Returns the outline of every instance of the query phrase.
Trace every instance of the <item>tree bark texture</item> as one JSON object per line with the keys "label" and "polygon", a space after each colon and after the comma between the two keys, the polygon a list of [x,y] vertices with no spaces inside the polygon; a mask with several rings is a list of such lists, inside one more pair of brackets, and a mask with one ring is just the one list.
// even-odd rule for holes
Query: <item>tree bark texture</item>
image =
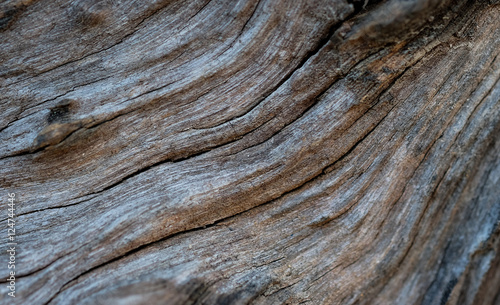
{"label": "tree bark texture", "polygon": [[16,193],[16,298],[7,295],[7,245],[0,251],[1,304],[494,304],[500,304],[500,6],[498,1],[389,0],[385,1],[308,0],[205,0],[187,1],[8,0],[0,3],[0,145],[1,232],[7,232],[7,194]]}

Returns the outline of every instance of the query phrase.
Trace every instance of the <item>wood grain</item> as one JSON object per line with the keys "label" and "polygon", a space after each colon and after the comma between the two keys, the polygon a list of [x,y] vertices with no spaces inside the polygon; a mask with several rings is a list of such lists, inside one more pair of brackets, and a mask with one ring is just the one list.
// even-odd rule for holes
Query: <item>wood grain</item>
{"label": "wood grain", "polygon": [[[500,300],[500,187],[500,20],[500,7],[496,1],[358,1],[332,0],[299,1],[277,0],[243,1],[13,1],[0,5],[0,164],[2,197],[15,192],[17,203],[17,297],[9,298],[3,285],[0,304],[494,304]],[[8,261],[8,253],[1,251],[0,262]],[[2,227],[7,228],[6,211],[0,221]],[[3,280],[9,270],[0,268]]]}

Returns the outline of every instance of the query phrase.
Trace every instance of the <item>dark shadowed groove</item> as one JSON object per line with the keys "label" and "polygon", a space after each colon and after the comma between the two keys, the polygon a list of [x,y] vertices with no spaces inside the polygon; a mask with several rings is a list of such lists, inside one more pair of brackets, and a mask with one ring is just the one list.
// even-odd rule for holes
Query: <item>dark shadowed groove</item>
{"label": "dark shadowed groove", "polygon": [[33,114],[35,114],[34,113],[23,116],[22,116],[25,111],[32,109],[40,105],[53,101],[66,95],[69,93],[74,92],[76,89],[95,83],[111,78],[113,76],[107,76],[105,77],[99,78],[95,80],[90,81],[73,87],[69,90],[64,93],[58,95],[54,97],[33,105],[28,105],[28,107],[22,109],[22,111],[18,113],[17,117],[12,121],[8,123],[6,127],[0,130],[1,133],[5,128],[6,128],[16,121],[27,117]]}
{"label": "dark shadowed groove", "polygon": [[[452,123],[451,119],[438,137],[431,143],[427,151],[424,156],[415,169],[411,177],[407,181],[403,190],[401,194],[391,207],[388,213],[389,215],[393,207],[399,203],[401,199],[404,194],[409,183],[413,178],[418,169],[421,165],[426,159],[429,153],[436,142],[449,127]],[[440,178],[432,192],[429,197],[430,199],[426,201],[426,204],[423,210],[418,219],[412,227],[418,228],[428,209],[431,201],[449,170],[452,164],[456,159],[455,157],[450,163],[447,169]],[[394,268],[391,272],[396,272],[402,264],[410,252],[413,247],[416,240],[419,234],[418,229],[411,239],[403,255]],[[498,79],[487,93],[475,107],[471,114],[468,118],[467,121],[472,117],[477,108],[489,95],[498,82]],[[377,234],[374,239],[375,240],[379,234],[385,222],[386,218],[384,218],[381,224],[377,230]],[[459,131],[449,149],[451,148],[458,138],[464,128]],[[383,285],[385,286],[391,278],[387,277]],[[429,289],[433,284],[435,280],[431,284],[427,289]],[[436,269],[440,271],[440,268]],[[473,94],[474,92],[470,93]]]}
{"label": "dark shadowed groove", "polygon": [[310,281],[310,285],[304,290],[307,291],[314,285],[312,284],[325,276],[332,271],[336,269],[342,265],[338,264],[340,265],[335,265],[334,267],[330,268],[319,276]]}
{"label": "dark shadowed groove", "polygon": [[[31,76],[27,78],[21,79],[6,86],[11,86],[23,81],[26,81],[56,69],[85,59],[89,57],[106,51],[122,43],[126,39],[134,34],[139,30],[138,27],[146,21],[155,15],[166,7],[170,3],[167,3],[162,5],[157,9],[150,14],[145,17],[138,23],[134,26],[133,30],[129,33],[123,36],[119,41],[114,44],[110,46],[97,51],[92,52],[77,59],[71,60],[55,67],[42,71],[35,75]],[[95,81],[94,81],[81,85],[79,85],[64,93],[58,95],[52,98],[45,100],[34,105],[31,105],[27,108],[21,110],[17,115],[15,119],[7,124],[4,128],[0,129],[0,133],[14,122],[20,119],[20,115],[25,111],[32,108],[36,107],[48,102],[52,101],[65,95],[73,91],[77,88],[93,83],[97,82],[104,79],[110,78],[113,76],[108,76]],[[142,94],[128,100],[131,100],[141,96],[141,95],[149,93],[161,89],[166,86],[162,86]],[[191,19],[202,10],[200,9],[196,14],[190,17]],[[209,1],[202,8],[206,7],[210,1]],[[10,156],[16,156],[15,154]]]}
{"label": "dark shadowed groove", "polygon": [[[259,125],[246,133],[236,137],[236,139],[206,148],[193,154],[183,157],[166,158],[132,173],[124,177],[112,184],[96,192],[90,193],[85,195],[91,195],[101,193],[114,187],[125,181],[146,171],[154,167],[159,166],[165,163],[174,163],[184,161],[201,155],[210,151],[237,141],[261,126]],[[342,21],[332,25],[327,33],[326,37],[323,38],[314,49],[307,53],[306,55],[296,68],[291,71],[273,89],[254,106],[248,111],[250,111],[274,92],[286,82],[296,71],[300,70],[305,63],[312,57],[318,53],[330,40],[333,35],[342,24]],[[316,101],[309,106],[301,115],[268,138],[264,142],[268,140],[280,132],[286,127],[302,117],[306,113],[316,104],[320,97],[338,81],[339,77],[333,81],[330,85],[315,97]],[[111,118],[90,126],[84,127],[88,129],[93,128],[122,116],[138,110],[141,107],[137,107],[125,113],[120,114]],[[171,83],[156,88],[143,93],[131,99],[135,99],[147,94],[157,91],[171,84]],[[22,151],[21,153],[0,158],[1,159],[29,154],[39,151],[48,147],[44,147],[36,151],[30,152]],[[345,74],[347,74],[361,62],[374,53],[372,53],[355,63]],[[357,11],[350,14],[344,21],[347,21],[355,16],[358,12]],[[70,135],[79,130],[77,129],[62,140],[58,144],[67,139]],[[52,207],[49,209],[62,208],[68,206],[68,205],[64,206]],[[220,124],[221,125],[235,119],[233,118],[230,120]],[[252,147],[263,143],[259,143],[251,146]],[[249,147],[242,150],[248,149]],[[32,213],[37,211],[32,211]]]}
{"label": "dark shadowed groove", "polygon": [[[326,92],[334,86],[337,82],[343,78],[342,74],[331,82],[328,86],[315,96],[309,100],[315,100],[310,105],[295,118],[276,131],[268,137],[259,142],[245,148],[239,151],[226,155],[227,156],[231,156],[252,148],[262,144],[268,141],[278,134],[282,132],[286,128],[299,120],[311,110],[321,99]],[[347,75],[351,70],[356,68],[358,65],[369,57],[378,52],[379,51],[369,54],[364,58],[361,59],[352,66],[345,74]],[[249,134],[254,130],[262,126],[275,117],[272,118],[248,132],[240,136],[240,138]],[[225,144],[230,144],[236,141],[232,141]]]}
{"label": "dark shadowed groove", "polygon": [[122,43],[126,39],[131,36],[138,31],[138,27],[147,20],[152,17],[164,8],[170,4],[169,0],[165,5],[165,3],[145,17],[135,25],[130,33],[126,34],[117,42],[105,48],[90,53],[83,56],[79,58],[68,61],[60,65],[41,71],[35,75],[17,81],[8,85],[9,86],[16,84],[22,81],[26,81],[39,76],[46,73],[67,65],[83,60],[93,55],[100,54],[98,53],[104,52]]}
{"label": "dark shadowed groove", "polygon": [[[410,69],[414,67],[425,57],[426,53],[419,59],[415,63],[411,64],[407,67],[398,75],[392,80],[390,85],[386,88],[376,97],[372,100],[378,100],[377,102],[365,110],[356,121],[353,122],[347,129],[351,128],[353,125],[369,111],[371,110],[379,104],[380,100],[386,93],[390,91],[393,87],[406,73]],[[394,104],[387,112],[376,124],[369,132],[358,141],[344,154],[338,159],[335,163],[341,162],[356,149],[361,142],[366,138],[379,126],[382,121],[384,121],[391,111],[403,101],[399,101]],[[323,173],[327,174],[326,173],[330,167],[334,166],[336,164],[331,164],[333,165],[327,167],[323,169]]]}
{"label": "dark shadowed groove", "polygon": [[[140,251],[154,244],[173,238],[182,234],[201,230],[215,226],[219,223],[236,217],[256,208],[272,203],[299,189],[310,182],[324,175],[326,169],[344,158],[348,154],[373,132],[394,108],[395,104],[378,123],[365,135],[359,140],[344,154],[330,164],[326,166],[316,175],[314,175],[300,185],[288,191],[286,191],[277,197],[246,210],[220,219],[215,221],[211,224],[200,226],[195,228],[174,233],[166,236],[158,240],[150,242],[140,246],[106,262],[104,262],[86,271],[64,284],[61,288],[46,304],[50,303],[59,293],[67,288],[63,288],[86,274],[90,273],[97,269]],[[110,189],[124,181],[133,177],[157,165],[168,162],[170,160],[164,160],[142,169],[125,177],[111,185],[99,191],[86,195],[98,194]],[[373,100],[378,99],[384,94],[404,75],[406,71],[421,60],[403,70],[400,75],[395,78],[391,83],[391,85],[379,94],[380,95]],[[318,99],[337,81],[334,81],[331,85],[322,92],[315,98]],[[73,205],[95,198],[93,197],[80,202],[72,204]],[[60,206],[51,208],[49,209],[64,208]],[[365,111],[365,112],[374,107],[378,102],[377,103]],[[360,62],[365,59],[361,59],[355,66]],[[346,212],[350,210],[351,206]],[[224,143],[219,146],[225,145]],[[311,107],[315,104],[314,102]]]}
{"label": "dark shadowed groove", "polygon": [[[285,195],[294,191],[311,181],[325,174],[325,170],[329,167],[340,161],[349,154],[365,139],[372,133],[394,108],[395,104],[380,121],[364,136],[358,141],[344,154],[338,159],[331,164],[324,167],[319,174],[314,176],[297,187],[289,191],[284,192],[283,194],[276,198],[236,214],[227,217],[217,221],[214,224],[228,219],[232,217],[235,217],[242,213],[277,200]],[[84,195],[86,196],[95,195],[104,192],[135,176],[150,169],[155,166],[172,161],[168,159],[156,163],[133,173],[106,187],[99,191]],[[382,91],[377,98],[379,98],[392,88],[392,87],[406,72],[409,69],[418,63],[420,59],[416,63],[404,69],[403,72],[392,81],[390,86]],[[30,214],[46,210],[64,208],[70,206],[76,205],[83,202],[94,199],[96,196],[68,205],[63,206],[51,207],[45,209],[28,212],[20,215]],[[173,235],[167,236],[157,241],[152,242],[139,247],[133,250],[129,253],[126,253],[120,257],[123,257],[133,253],[133,251],[142,249],[154,243],[162,241],[183,232],[179,232]],[[203,154],[204,152],[199,153],[182,159],[177,160],[173,162],[178,162]],[[322,92],[315,98],[318,99],[337,81],[334,81],[331,85]],[[203,227],[198,227],[184,232],[188,232],[194,230],[200,229]],[[365,113],[374,107],[378,102],[365,111]],[[228,143],[224,143],[216,147],[225,146]],[[119,257],[108,262],[112,262],[120,258]],[[94,268],[107,264],[106,262]],[[354,67],[364,59],[352,66]],[[308,109],[312,107],[316,103],[313,103]],[[107,120],[108,122],[114,118]],[[346,212],[352,208],[351,206]],[[352,69],[351,67],[347,73]],[[88,271],[89,272],[95,268]]]}
{"label": "dark shadowed groove", "polygon": [[[252,132],[261,126],[257,126],[246,133],[241,135],[230,141],[213,146],[205,148],[193,154],[183,157],[174,157],[162,159],[148,166],[131,173],[125,176],[117,181],[102,189],[85,195],[86,196],[102,193],[118,185],[155,167],[157,167],[167,163],[176,163],[181,162],[198,157],[206,153],[235,142],[239,140],[246,135]],[[241,152],[252,147],[257,146],[267,141],[280,132],[286,127],[299,119],[313,107],[324,93],[332,87],[337,81],[336,79],[332,84],[315,97],[316,101],[309,106],[301,115],[266,139],[262,142],[255,144],[240,151],[225,156],[230,156]],[[60,206],[56,206],[29,212],[19,215],[24,215],[46,210],[53,209],[63,208],[81,203],[93,199],[91,198],[73,204]],[[112,118],[87,128],[87,129],[94,128],[106,122],[116,119],[117,117],[125,115],[138,109],[136,108]],[[362,59],[351,68],[347,73],[358,64],[365,59]],[[363,138],[354,145],[358,145],[364,138]],[[263,123],[265,124],[272,119],[272,118]],[[378,127],[379,121],[374,128]],[[29,153],[18,154],[20,155],[29,154]],[[322,171],[326,170],[324,167]],[[345,156],[344,154],[341,158]],[[369,133],[371,133],[372,129]],[[41,149],[47,148],[45,147]]]}
{"label": "dark shadowed groove", "polygon": [[[338,29],[346,22],[353,18],[360,11],[355,11],[350,14],[343,20],[341,20],[333,24],[322,36],[318,42],[311,50],[307,52],[297,66],[284,76],[277,85],[270,89],[252,106],[244,113],[233,117],[225,121],[215,125],[203,128],[191,128],[202,130],[215,128],[230,122],[238,118],[245,116],[253,110],[260,104],[280,88],[284,84],[298,71],[313,57],[319,53],[328,43]],[[339,78],[341,78],[345,75],[339,75]],[[354,66],[360,62],[358,62],[352,66]],[[344,74],[347,74],[350,70]]]}
{"label": "dark shadowed groove", "polygon": [[[148,247],[176,237],[181,235],[199,231],[216,226],[220,223],[237,217],[262,206],[268,205],[290,194],[306,185],[316,179],[326,174],[323,173],[326,168],[331,166],[337,162],[343,156],[318,171],[319,174],[313,176],[298,186],[291,189],[272,199],[235,214],[216,220],[213,223],[199,226],[194,228],[173,233],[155,241],[151,241],[136,248],[128,251],[123,254],[103,263],[91,268],[65,283],[58,292],[45,304],[49,304],[60,293],[68,288],[68,285],[82,277],[100,268],[134,254]],[[379,124],[376,124],[363,138],[356,143],[357,144],[368,136]],[[387,113],[381,121],[388,115]],[[110,186],[105,189],[111,188],[113,186]],[[105,191],[103,189],[99,192]],[[119,184],[119,182],[114,184]]]}
{"label": "dark shadowed groove", "polygon": [[180,32],[184,31],[189,25],[189,22],[196,16],[204,9],[206,8],[211,1],[212,0],[209,0],[198,10],[186,21],[186,25],[178,31]]}
{"label": "dark shadowed groove", "polygon": [[216,57],[220,56],[233,47],[235,43],[238,39],[243,33],[246,27],[255,14],[261,2],[261,0],[258,0],[250,16],[245,22],[242,28],[239,32],[235,39],[230,43],[231,44],[216,56]]}
{"label": "dark shadowed groove", "polygon": [[[30,80],[43,74],[64,66],[83,60],[91,56],[99,53],[104,52],[122,43],[126,39],[134,34],[138,31],[138,27],[147,20],[152,17],[166,7],[170,3],[166,2],[168,3],[162,5],[144,18],[134,26],[131,32],[123,36],[119,41],[114,44],[110,46],[97,51],[92,52],[77,59],[71,60],[55,67],[42,71],[35,75],[25,78],[21,79],[17,81],[7,85],[7,87],[14,85],[21,82]],[[79,85],[64,93],[60,94],[55,97],[43,101],[34,105],[31,105],[27,108],[23,109],[17,114],[15,119],[7,124],[4,128],[0,129],[0,133],[8,127],[14,122],[20,119],[20,115],[26,110],[31,108],[36,107],[45,103],[56,99],[69,93],[73,91],[77,88],[111,77],[112,76],[107,76],[109,77],[102,78],[96,81],[93,81],[87,84]]]}
{"label": "dark shadowed groove", "polygon": [[21,150],[13,154],[8,155],[0,158],[0,160],[10,158],[28,155],[34,154],[44,150],[50,147],[53,147],[61,143],[73,134],[82,129],[91,129],[122,116],[126,115],[141,108],[139,107],[133,108],[121,114],[119,110],[113,117],[97,122],[93,122],[82,126],[69,133],[61,140],[58,143],[45,146],[35,149],[31,146]]}
{"label": "dark shadowed groove", "polygon": [[[377,129],[377,128],[386,118],[397,105],[396,103],[374,126],[345,153],[332,163],[326,166],[322,169],[321,174],[317,177],[323,176],[328,174],[327,170],[343,160],[346,157],[352,153],[359,145],[361,143],[371,135],[373,131]],[[324,226],[336,219],[337,219],[351,210],[355,206],[360,202],[358,200],[349,205],[344,211],[339,214],[333,216],[333,217],[325,219],[318,223],[313,223],[309,225],[315,227],[320,226]],[[346,129],[348,129],[358,121],[356,120],[352,125]],[[371,107],[377,106],[376,105]]]}
{"label": "dark shadowed groove", "polygon": [[[19,214],[16,214],[17,217],[29,215],[34,213],[41,212],[48,210],[65,208],[77,205],[88,201],[93,199],[97,197],[98,196],[94,196],[90,198],[87,198],[83,200],[69,204],[59,206],[55,206],[43,208],[42,209],[34,210]],[[99,193],[102,191],[97,191],[99,192],[92,193],[77,197],[75,198],[94,195]],[[5,218],[0,220],[0,222],[6,221],[9,218]]]}
{"label": "dark shadowed groove", "polygon": [[255,268],[260,268],[260,267],[269,265],[282,260],[285,259],[285,256],[279,256],[279,257],[270,261],[266,262],[262,264],[257,265],[253,265],[250,267]]}
{"label": "dark shadowed groove", "polygon": [[[289,284],[282,287],[281,287],[275,291],[274,291],[267,295],[265,296],[267,297],[271,296],[271,295],[279,293],[279,292],[291,287],[295,285],[304,280],[305,279],[301,279],[297,281]],[[255,297],[257,297],[256,295]]]}
{"label": "dark shadowed groove", "polygon": [[435,269],[436,271],[432,281],[427,287],[425,290],[425,293],[422,293],[421,298],[422,302],[425,301],[427,294],[428,296],[429,291],[436,282],[438,279],[439,272],[443,271],[442,270],[443,264],[445,261],[443,258],[445,257],[451,244],[451,239],[449,239],[444,249],[441,253],[441,256],[439,260],[440,261],[439,266],[439,267]]}
{"label": "dark shadowed groove", "polygon": [[[246,112],[238,116],[229,119],[217,125],[206,128],[199,128],[202,129],[211,129],[229,122],[235,119],[243,116],[250,112],[263,101],[280,88],[283,84],[289,80],[296,71],[300,70],[307,61],[321,50],[330,40],[334,34],[342,24],[355,16],[360,10],[353,12],[343,20],[338,22],[331,26],[324,36],[312,50],[308,52],[299,64],[292,70],[274,87],[258,101]],[[52,145],[32,151],[28,148],[21,150],[16,153],[6,156],[0,158],[0,160],[7,158],[20,156],[35,153]],[[240,136],[235,140],[211,147],[209,147],[202,151],[195,153],[192,157],[238,140],[242,137],[263,125],[259,125],[250,131]],[[133,32],[126,35],[116,44],[102,50],[89,54],[86,56],[63,65],[78,61],[94,54],[105,51],[115,46],[128,37],[134,34],[137,30],[137,28]],[[172,84],[173,83],[169,83],[156,88],[152,89],[127,100],[128,101],[136,99],[142,96],[162,89]],[[124,114],[120,114],[109,119],[87,127],[88,128],[95,127],[123,115],[136,111],[142,107],[141,105]],[[54,100],[76,89],[76,87],[67,92],[50,99],[29,107],[28,109],[38,106],[46,102]],[[166,5],[160,8],[144,19],[135,27],[137,27],[147,19],[148,19],[165,7]],[[146,168],[149,168],[171,160],[162,160]],[[56,145],[62,142],[72,134],[82,128],[80,128],[65,136],[66,137],[56,144]],[[207,6],[210,1],[208,1],[197,13],[190,18],[190,19],[200,12],[203,8]],[[354,64],[345,74],[346,74],[363,59]],[[192,156],[188,156],[177,160],[182,161]],[[1,130],[7,128],[10,124],[18,119],[17,117],[16,120],[8,123],[6,127]],[[306,109],[306,113],[310,108],[314,105],[312,105]],[[194,99],[197,100],[206,93]],[[320,94],[320,95],[327,91],[329,87]],[[373,54],[369,54],[367,57],[371,56]],[[299,118],[305,113],[304,111]],[[255,13],[256,8],[252,14]]]}

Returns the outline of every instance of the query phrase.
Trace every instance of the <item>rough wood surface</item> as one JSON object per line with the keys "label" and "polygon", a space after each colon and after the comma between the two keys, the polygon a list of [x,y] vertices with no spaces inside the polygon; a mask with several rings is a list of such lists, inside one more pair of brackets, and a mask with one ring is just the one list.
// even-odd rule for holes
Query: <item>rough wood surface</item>
{"label": "rough wood surface", "polygon": [[[8,0],[0,4],[0,186],[3,205],[11,192],[16,194],[17,271],[16,298],[6,296],[7,267],[0,267],[2,282],[0,304],[500,304],[500,6],[497,1],[448,1],[426,0],[398,1],[293,0],[118,1]],[[0,229],[7,228],[6,207],[1,215]],[[8,253],[0,251],[1,266],[7,265]]]}

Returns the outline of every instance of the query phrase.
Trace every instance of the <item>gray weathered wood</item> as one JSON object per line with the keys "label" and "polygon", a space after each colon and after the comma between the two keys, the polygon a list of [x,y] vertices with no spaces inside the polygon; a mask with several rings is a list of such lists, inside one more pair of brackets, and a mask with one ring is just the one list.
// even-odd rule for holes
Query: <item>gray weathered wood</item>
{"label": "gray weathered wood", "polygon": [[[498,304],[500,300],[500,57],[500,6],[497,1],[350,1],[340,0],[180,1],[7,1],[0,5],[0,150],[2,203],[7,203],[7,193],[16,193],[16,299],[8,297],[6,287],[8,253],[0,251],[1,304]],[[7,208],[3,205],[0,228],[7,230]]]}

